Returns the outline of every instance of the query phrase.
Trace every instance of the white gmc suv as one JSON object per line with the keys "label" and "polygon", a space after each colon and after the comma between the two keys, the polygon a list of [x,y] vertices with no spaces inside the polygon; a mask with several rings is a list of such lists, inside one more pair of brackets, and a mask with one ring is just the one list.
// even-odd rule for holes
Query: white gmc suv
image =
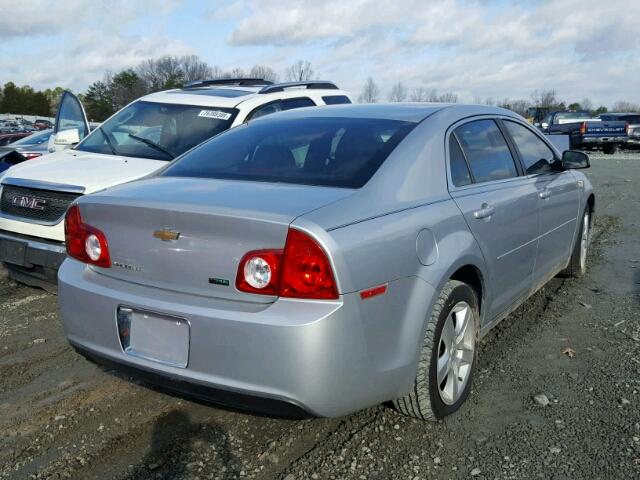
{"label": "white gmc suv", "polygon": [[66,255],[64,243],[64,216],[69,205],[77,197],[149,175],[173,159],[214,135],[255,118],[279,111],[312,106],[351,103],[350,97],[330,82],[315,81],[274,84],[261,79],[226,79],[194,82],[183,88],[155,93],[142,97],[125,107],[89,133],[89,127],[81,103],[68,91],[61,100],[50,147],[51,154],[15,165],[0,175],[0,261],[4,263],[13,279],[52,291],[56,290],[57,270]]}

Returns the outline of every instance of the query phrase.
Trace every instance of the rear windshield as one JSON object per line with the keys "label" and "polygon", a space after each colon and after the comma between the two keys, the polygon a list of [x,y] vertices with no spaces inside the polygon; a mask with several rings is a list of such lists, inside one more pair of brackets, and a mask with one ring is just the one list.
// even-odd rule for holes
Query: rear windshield
{"label": "rear windshield", "polygon": [[162,172],[161,176],[171,176],[260,181],[352,188],[359,188],[368,181],[403,138],[415,127],[415,123],[388,119],[313,117],[290,119],[268,119],[232,129],[198,147],[173,163]]}

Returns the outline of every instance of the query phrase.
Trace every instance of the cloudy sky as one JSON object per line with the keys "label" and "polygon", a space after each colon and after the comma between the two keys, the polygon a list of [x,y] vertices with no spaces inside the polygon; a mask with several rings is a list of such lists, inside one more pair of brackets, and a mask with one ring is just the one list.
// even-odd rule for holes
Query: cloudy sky
{"label": "cloudy sky", "polygon": [[555,88],[562,99],[575,102],[589,96],[595,104],[611,104],[619,99],[640,103],[640,0],[214,0],[210,1],[148,0],[0,0],[0,84],[8,81],[40,88],[62,86],[81,93],[91,82],[101,78],[106,70],[116,71],[165,54],[196,54],[210,63],[228,69],[266,63],[279,71],[298,59],[310,60],[321,78],[334,80],[357,96],[368,76],[372,76],[386,94],[393,83],[400,80],[409,88],[420,86],[458,94],[461,100],[472,101],[476,98],[529,98],[533,90]]}

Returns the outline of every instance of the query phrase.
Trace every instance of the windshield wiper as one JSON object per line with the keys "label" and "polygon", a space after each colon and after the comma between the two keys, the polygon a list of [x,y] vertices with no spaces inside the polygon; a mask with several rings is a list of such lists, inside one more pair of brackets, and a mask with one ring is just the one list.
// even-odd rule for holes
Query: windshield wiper
{"label": "windshield wiper", "polygon": [[150,140],[136,135],[128,132],[128,136],[145,144],[153,148],[166,154],[172,159],[174,159],[176,155],[166,148]]}
{"label": "windshield wiper", "polygon": [[113,155],[119,155],[119,154],[111,141],[106,133],[102,128],[103,127],[99,126],[98,125],[97,130],[99,130],[106,142]]}

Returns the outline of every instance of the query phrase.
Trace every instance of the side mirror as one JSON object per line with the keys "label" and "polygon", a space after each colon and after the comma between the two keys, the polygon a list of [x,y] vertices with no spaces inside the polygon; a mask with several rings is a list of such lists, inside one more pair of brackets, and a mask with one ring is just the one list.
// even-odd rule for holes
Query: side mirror
{"label": "side mirror", "polygon": [[565,170],[570,169],[584,169],[590,167],[590,163],[588,155],[580,151],[568,150],[563,152],[562,159],[562,165]]}
{"label": "side mirror", "polygon": [[544,122],[540,124],[541,128],[544,130],[548,129],[549,125],[548,123]]}
{"label": "side mirror", "polygon": [[78,129],[73,128],[73,129],[64,130],[59,132],[55,135],[55,139],[54,141],[55,145],[64,146],[71,146],[76,144],[80,142],[80,137]]}

